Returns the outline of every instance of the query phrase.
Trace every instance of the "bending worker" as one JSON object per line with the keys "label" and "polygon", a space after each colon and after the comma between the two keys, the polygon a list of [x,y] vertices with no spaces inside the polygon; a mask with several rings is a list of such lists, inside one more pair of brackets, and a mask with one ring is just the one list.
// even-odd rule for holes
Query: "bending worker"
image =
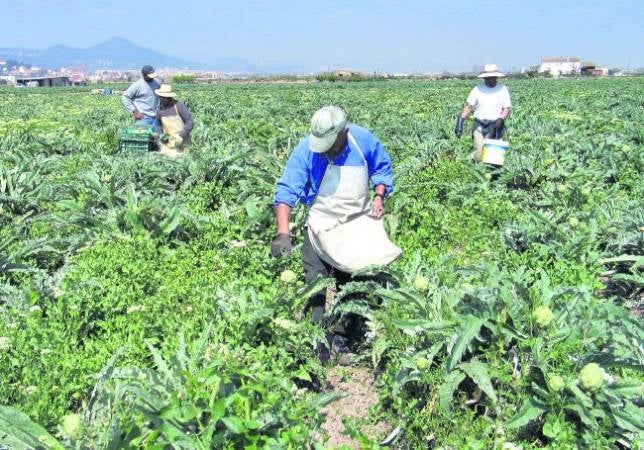
{"label": "bending worker", "polygon": [[493,64],[484,66],[484,72],[477,76],[485,82],[474,87],[468,96],[464,107],[456,122],[455,133],[459,139],[463,133],[465,121],[473,110],[475,120],[472,133],[475,151],[473,157],[476,161],[481,161],[484,138],[501,139],[505,131],[505,122],[511,111],[511,97],[508,89],[504,84],[498,85],[498,78],[505,75],[497,71],[497,66]]}
{"label": "bending worker", "polygon": [[158,76],[152,66],[146,65],[141,70],[142,78],[133,83],[122,95],[122,103],[128,112],[133,116],[136,125],[145,126],[154,126],[155,122],[158,105],[158,99],[154,91],[160,87],[159,83],[154,79]]}
{"label": "bending worker", "polygon": [[[348,123],[345,112],[336,106],[320,108],[312,117],[310,135],[304,138],[291,153],[282,176],[277,183],[274,201],[278,233],[272,244],[272,255],[277,257],[291,252],[290,213],[298,202],[310,206],[304,236],[302,259],[307,285],[318,277],[334,276],[340,284],[349,280],[352,273],[371,265],[387,265],[402,253],[388,238],[381,220],[385,212],[384,199],[394,189],[391,159],[377,138],[367,129]],[[327,334],[329,346],[317,349],[323,363],[328,359],[329,351],[340,354],[349,350],[342,331]],[[316,324],[324,320],[326,295],[323,291],[311,296],[307,308]]]}
{"label": "bending worker", "polygon": [[155,92],[158,96],[160,100],[159,108],[156,117],[156,131],[163,132],[166,136],[161,140],[160,149],[160,153],[171,158],[175,158],[184,154],[185,148],[189,141],[190,134],[193,128],[193,121],[192,114],[184,103],[176,100],[176,94],[172,89],[171,85],[167,84],[163,84]]}

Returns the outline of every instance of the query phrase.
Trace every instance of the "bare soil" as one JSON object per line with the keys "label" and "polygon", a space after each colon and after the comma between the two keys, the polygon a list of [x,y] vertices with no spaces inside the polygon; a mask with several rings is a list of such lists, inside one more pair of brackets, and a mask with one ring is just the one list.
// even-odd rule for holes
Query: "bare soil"
{"label": "bare soil", "polygon": [[[325,407],[321,412],[326,415],[326,421],[322,427],[330,438],[325,444],[328,449],[335,449],[344,445],[344,448],[361,449],[360,444],[344,434],[343,418],[362,419],[368,419],[369,409],[379,401],[373,373],[370,369],[363,367],[344,367],[338,366],[330,369],[327,373],[328,390],[332,392],[342,392],[349,395]],[[374,440],[384,439],[389,432],[391,427],[386,423],[381,421],[375,424],[368,424],[361,427],[361,431]]]}

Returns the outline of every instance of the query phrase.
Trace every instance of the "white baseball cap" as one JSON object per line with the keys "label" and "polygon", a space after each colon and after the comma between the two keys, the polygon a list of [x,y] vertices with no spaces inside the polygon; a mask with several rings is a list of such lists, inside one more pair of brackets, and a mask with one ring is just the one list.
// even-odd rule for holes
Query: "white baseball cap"
{"label": "white baseball cap", "polygon": [[311,120],[311,133],[309,139],[309,147],[312,152],[317,153],[323,153],[329,150],[333,145],[339,133],[345,129],[347,122],[346,114],[341,108],[334,106],[327,106],[316,111]]}

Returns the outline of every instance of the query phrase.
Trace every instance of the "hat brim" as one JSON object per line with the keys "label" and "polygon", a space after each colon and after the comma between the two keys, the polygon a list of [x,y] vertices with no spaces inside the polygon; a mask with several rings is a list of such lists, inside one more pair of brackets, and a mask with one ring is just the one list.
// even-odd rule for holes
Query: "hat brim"
{"label": "hat brim", "polygon": [[333,145],[336,140],[339,133],[335,133],[328,136],[320,137],[315,136],[312,134],[310,134],[309,139],[309,149],[314,153],[324,153],[330,149]]}
{"label": "hat brim", "polygon": [[155,72],[151,72],[151,73],[144,75],[146,76],[153,79],[157,77],[159,75]]}
{"label": "hat brim", "polygon": [[502,73],[498,72],[494,71],[496,72],[485,72],[478,75],[478,78],[503,77],[505,77],[506,76]]}
{"label": "hat brim", "polygon": [[155,90],[156,95],[160,97],[164,97],[173,98],[177,96],[178,95],[174,92],[160,92],[157,90]]}

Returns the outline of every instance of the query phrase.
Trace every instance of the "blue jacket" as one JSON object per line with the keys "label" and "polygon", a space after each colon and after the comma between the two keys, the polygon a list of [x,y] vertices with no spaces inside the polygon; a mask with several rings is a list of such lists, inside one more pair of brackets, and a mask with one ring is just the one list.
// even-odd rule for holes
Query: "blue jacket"
{"label": "blue jacket", "polygon": [[[282,203],[294,208],[298,202],[309,206],[316,197],[328,164],[328,160],[324,155],[312,152],[309,148],[309,137],[307,136],[297,146],[291,154],[287,162],[284,173],[277,183],[274,199],[274,205]],[[367,129],[351,124],[348,131],[355,139],[363,153],[368,167],[368,172],[372,186],[383,184],[386,188],[386,194],[393,192],[393,176],[391,158],[376,137]],[[348,138],[345,151],[333,160],[336,166],[355,166],[364,165],[363,159]]]}

